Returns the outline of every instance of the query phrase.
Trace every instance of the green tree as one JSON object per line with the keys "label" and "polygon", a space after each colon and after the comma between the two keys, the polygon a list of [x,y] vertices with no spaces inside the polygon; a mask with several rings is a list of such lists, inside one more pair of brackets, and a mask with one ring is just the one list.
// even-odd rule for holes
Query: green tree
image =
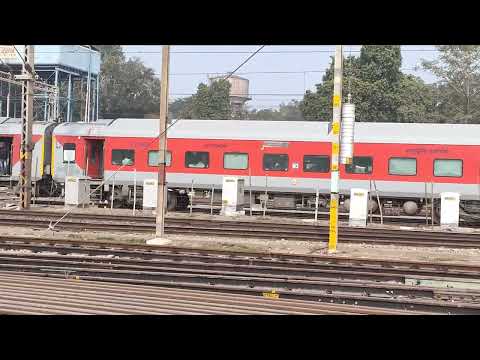
{"label": "green tree", "polygon": [[[400,46],[375,46],[371,45],[362,47],[359,57],[345,57],[344,62],[343,102],[347,101],[347,95],[351,93],[353,101],[356,105],[356,120],[373,122],[430,121],[430,113],[433,107],[432,94],[431,88],[424,84],[419,78],[403,74],[400,69],[402,61],[401,57]],[[330,121],[332,117],[333,71],[333,59],[323,78],[321,83],[316,85],[316,92],[307,91],[300,105],[300,109],[306,120],[315,120]]]}
{"label": "green tree", "polygon": [[439,122],[435,110],[435,91],[434,87],[426,85],[421,79],[412,75],[403,75],[398,85],[397,94],[398,98],[397,121],[402,122]]}
{"label": "green tree", "polygon": [[117,45],[100,45],[96,47],[100,50],[102,63],[100,73],[100,113],[102,117],[135,117],[142,116],[149,113],[158,113],[159,109],[159,103],[160,81],[155,75],[153,69],[146,67],[140,59],[136,58],[126,61],[121,46]]}
{"label": "green tree", "polygon": [[284,103],[280,104],[279,109],[262,109],[260,110],[254,109],[246,113],[249,120],[265,120],[288,121],[302,121],[304,120],[301,112],[299,108],[299,104],[297,100],[293,100],[286,104]]}
{"label": "green tree", "polygon": [[202,83],[198,85],[197,91],[194,95],[176,100],[169,104],[168,109],[169,115],[171,119],[201,119],[224,120],[232,118],[232,109],[230,103],[230,83],[226,80],[218,80],[209,85]]}
{"label": "green tree", "polygon": [[169,119],[193,119],[193,96],[188,97],[182,98],[177,99],[170,103],[168,108],[169,110]]}
{"label": "green tree", "polygon": [[436,85],[436,97],[438,110],[436,113],[440,122],[476,123],[480,122],[480,45],[445,45],[436,47],[439,52],[439,56],[437,60],[431,61],[422,60],[423,68],[432,72],[439,80]]}
{"label": "green tree", "polygon": [[226,80],[217,80],[212,82],[210,86],[202,83],[198,86],[197,91],[193,98],[192,114],[195,119],[230,119],[232,115],[231,113],[230,96],[230,83]]}
{"label": "green tree", "polygon": [[176,100],[169,104],[169,113],[170,118],[175,119],[232,119],[232,113],[230,101],[230,83],[226,80],[217,80],[208,85],[203,83],[199,84],[196,92],[194,95]]}
{"label": "green tree", "polygon": [[[314,92],[307,90],[302,101],[298,105],[304,119],[308,121],[330,121],[332,117],[333,76],[334,69],[333,68],[333,56],[329,67],[322,78],[322,83],[316,85],[316,91]],[[357,87],[358,71],[358,60],[353,57],[348,57],[344,59],[344,80],[345,80],[343,93],[345,100],[347,97],[346,90],[352,87],[352,82],[355,91]],[[347,80],[351,84],[347,85]]]}

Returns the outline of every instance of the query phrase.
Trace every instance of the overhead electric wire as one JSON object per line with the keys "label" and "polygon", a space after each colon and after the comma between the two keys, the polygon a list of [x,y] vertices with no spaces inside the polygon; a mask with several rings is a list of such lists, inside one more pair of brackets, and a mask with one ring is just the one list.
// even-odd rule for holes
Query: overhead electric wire
{"label": "overhead electric wire", "polygon": [[[261,74],[293,74],[316,73],[324,73],[327,71],[325,70],[307,70],[305,71],[259,71],[245,72],[237,73],[238,75]],[[175,76],[192,75],[190,76],[199,75],[219,75],[219,76],[228,74],[228,72],[215,72],[211,71],[213,72],[202,72],[180,73],[171,73],[170,76]],[[159,73],[155,73],[155,75],[160,75]]]}
{"label": "overhead electric wire", "polygon": [[224,80],[226,80],[231,77],[231,76],[251,59],[265,47],[265,45],[262,45],[254,52],[244,61],[234,70],[225,77]]}
{"label": "overhead electric wire", "polygon": [[22,61],[25,67],[27,67],[27,65],[25,61],[15,45],[13,46],[18,55]]}
{"label": "overhead electric wire", "polygon": [[[299,75],[307,73],[326,73],[326,70],[307,70],[303,71],[258,71],[246,72],[236,73],[239,75],[244,75],[265,74],[297,74]],[[183,73],[171,73],[170,76],[193,76],[214,75],[222,76],[228,74],[228,72],[187,72]],[[400,71],[418,71],[421,69],[411,68],[401,68]],[[162,74],[154,73],[154,75],[160,76]]]}
{"label": "overhead electric wire", "polygon": [[[305,94],[303,93],[249,93],[249,96],[302,96]],[[169,93],[170,96],[187,96],[194,95],[197,93]],[[232,94],[229,96],[243,96],[243,94]]]}
{"label": "overhead electric wire", "polygon": [[[218,50],[220,51],[210,50],[199,51],[193,50],[180,50],[176,51],[172,51],[171,54],[249,54],[252,52],[246,51],[226,51]],[[325,53],[329,53],[334,54],[334,50],[272,50],[261,52],[264,54],[308,54]],[[130,51],[126,50],[128,51],[123,51],[123,54],[161,54],[161,51],[151,50],[146,50]],[[56,54],[61,53],[91,53],[87,51],[67,50],[62,51],[39,51],[36,53],[43,53],[47,54],[52,53]],[[401,52],[436,52],[439,50],[433,49],[402,49]],[[352,50],[351,53],[360,53],[360,50]]]}

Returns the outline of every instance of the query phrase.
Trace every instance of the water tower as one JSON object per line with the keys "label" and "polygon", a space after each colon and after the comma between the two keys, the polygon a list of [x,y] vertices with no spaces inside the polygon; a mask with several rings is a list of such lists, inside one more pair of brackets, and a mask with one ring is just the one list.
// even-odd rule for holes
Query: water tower
{"label": "water tower", "polygon": [[[232,115],[241,114],[244,108],[244,104],[249,100],[252,100],[249,96],[249,80],[236,75],[232,75],[227,79],[231,85],[230,92],[230,101],[232,109]],[[209,78],[210,84],[215,81],[220,80],[225,78],[224,74],[223,76],[214,76]]]}

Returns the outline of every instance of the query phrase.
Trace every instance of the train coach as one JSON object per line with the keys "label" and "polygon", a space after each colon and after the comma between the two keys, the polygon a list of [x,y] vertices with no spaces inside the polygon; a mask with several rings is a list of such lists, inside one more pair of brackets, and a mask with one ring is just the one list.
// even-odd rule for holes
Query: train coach
{"label": "train coach", "polygon": [[[178,120],[168,130],[166,161],[169,209],[188,205],[187,194],[192,187],[208,197],[212,186],[220,190],[225,174],[245,178],[246,191],[252,191],[253,203],[266,203],[268,208],[285,209],[296,209],[310,206],[315,203],[315,193],[318,188],[320,195],[319,206],[327,207],[330,182],[330,159],[331,147],[327,122],[244,121],[228,120]],[[347,209],[350,189],[354,187],[369,188],[373,186],[378,190],[384,213],[413,215],[422,209],[433,185],[433,197],[438,199],[440,192],[451,191],[461,193],[463,211],[479,214],[480,208],[480,125],[397,123],[356,123],[353,164],[340,166],[340,191],[343,203]],[[134,181],[138,187],[140,200],[143,180],[156,178],[158,169],[158,119],[105,119],[90,123],[76,122],[63,124],[35,122],[33,128],[33,141],[34,145],[32,164],[33,180],[45,184],[44,191],[60,191],[67,176],[88,176],[94,188],[101,184],[96,200],[105,201],[115,192],[115,200],[120,204],[131,204]],[[20,120],[4,118],[0,120],[0,141],[9,151],[0,180],[17,181],[20,168]],[[369,206],[375,211],[378,205],[372,201]]]}
{"label": "train coach", "polygon": [[[266,202],[269,208],[292,209],[312,205],[317,187],[321,195],[320,206],[328,206],[331,143],[327,134],[328,122],[192,120],[179,120],[169,128],[166,158],[167,180],[169,188],[169,208],[184,205],[188,202],[187,193],[191,187],[208,192],[212,187],[221,188],[224,175],[244,177],[247,192],[251,189],[255,203]],[[340,191],[343,200],[347,200],[351,187],[370,188],[373,182],[380,195],[385,215],[390,211],[396,214],[400,212],[412,215],[420,211],[433,186],[433,196],[437,199],[442,191],[460,192],[463,208],[473,212],[479,212],[480,186],[480,125],[399,123],[356,123],[353,164],[340,167]],[[156,179],[158,167],[158,119],[116,119],[90,123],[62,123],[53,130],[52,173],[55,182],[62,183],[67,175],[84,175],[106,184],[102,189],[108,197],[114,189],[117,201],[127,202],[131,200],[134,178],[139,186],[146,179]],[[376,211],[376,202],[369,205]]]}
{"label": "train coach", "polygon": [[[21,135],[21,119],[4,117],[0,119],[0,183],[14,183],[18,182],[20,174],[20,157]],[[32,182],[37,185],[40,184],[46,188],[50,185],[48,180],[51,172],[51,146],[52,132],[56,124],[47,122],[34,122],[32,129]],[[35,186],[35,190],[39,191],[41,187]]]}

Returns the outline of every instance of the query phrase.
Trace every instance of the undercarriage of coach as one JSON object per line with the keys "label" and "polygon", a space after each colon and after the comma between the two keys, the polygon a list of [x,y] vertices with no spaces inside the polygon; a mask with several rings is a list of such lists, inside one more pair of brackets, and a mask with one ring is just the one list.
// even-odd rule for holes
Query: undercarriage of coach
{"label": "undercarriage of coach", "polygon": [[[319,214],[326,214],[329,210],[329,194],[319,193],[317,198],[316,194],[306,193],[294,193],[255,191],[245,191],[244,196],[245,208],[249,210],[249,203],[253,211],[279,212],[286,214],[313,214],[316,209]],[[416,219],[420,222],[425,219],[438,225],[440,218],[440,198],[388,197],[371,191],[368,202],[368,212],[371,217],[372,221],[381,221],[380,218]],[[215,209],[217,214],[222,205],[222,194],[221,189],[214,189],[212,199],[212,188],[187,188],[169,188],[167,198],[167,211],[184,211],[189,209],[191,203],[194,209]],[[98,206],[120,208],[132,208],[135,201],[137,209],[142,209],[143,203],[143,187],[138,185],[135,192],[133,185],[115,185],[114,192],[112,185],[102,185],[91,183],[91,189],[90,202]],[[37,197],[50,197],[63,198],[64,194],[63,184],[56,183],[48,176],[35,183],[32,189]],[[460,220],[467,225],[480,225],[480,200],[461,200],[460,205]],[[348,216],[350,203],[349,195],[340,195],[340,215]],[[8,181],[3,186],[13,186],[17,193],[19,193],[18,183]]]}
{"label": "undercarriage of coach", "polygon": [[[264,211],[271,212],[276,211],[286,213],[313,213],[316,208],[319,214],[329,212],[329,194],[319,194],[318,199],[315,194],[290,193],[255,191],[245,191],[244,196],[245,208],[249,209],[251,203],[253,211]],[[432,217],[431,199],[417,198],[394,198],[377,196],[373,192],[368,202],[368,212],[378,218],[380,216],[405,218],[403,217],[419,218]],[[222,205],[222,194],[221,189],[214,189],[212,199],[212,189],[202,188],[193,189],[181,188],[168,188],[167,206],[169,211],[176,210],[180,211],[187,210],[192,203],[193,208],[214,209],[219,210]],[[114,202],[114,207],[132,207],[135,199],[137,209],[142,207],[143,192],[141,187],[137,187],[136,195],[132,186],[125,187],[116,187]],[[350,203],[348,196],[342,195],[340,199],[340,214],[348,215]],[[440,199],[433,199],[433,214],[434,222],[438,223],[440,214]],[[111,198],[109,195],[108,201],[109,205]]]}
{"label": "undercarriage of coach", "polygon": [[[318,199],[315,194],[287,193],[256,191],[245,191],[244,196],[245,208],[249,210],[249,204],[252,203],[252,209],[258,211],[266,210],[271,211],[278,211],[286,213],[307,212],[314,212],[316,208],[319,213],[329,212],[329,194],[319,194]],[[405,197],[401,198],[378,195],[372,192],[368,201],[368,212],[376,218],[385,217],[411,218],[420,220],[425,218],[432,219],[434,223],[439,223],[440,213],[440,198],[425,198]],[[201,188],[195,189],[179,188],[168,188],[167,207],[169,211],[183,211],[188,209],[191,203],[194,208],[219,209],[222,205],[222,194],[221,189],[214,189],[212,199],[212,189]],[[132,207],[135,199],[137,208],[142,208],[143,194],[142,187],[138,185],[136,194],[132,186],[115,186],[114,207]],[[480,201],[460,201],[460,218],[465,221],[480,222]],[[340,200],[340,214],[348,215],[350,204],[349,196],[341,195]],[[104,194],[103,203],[111,204],[111,190]]]}

